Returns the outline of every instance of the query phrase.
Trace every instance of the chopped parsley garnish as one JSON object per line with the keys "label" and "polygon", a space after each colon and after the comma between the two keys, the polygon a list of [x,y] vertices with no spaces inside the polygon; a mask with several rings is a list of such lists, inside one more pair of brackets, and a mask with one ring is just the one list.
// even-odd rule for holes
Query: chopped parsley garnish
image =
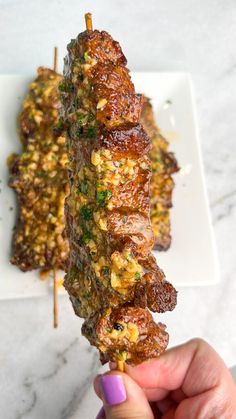
{"label": "chopped parsley garnish", "polygon": [[127,255],[126,259],[128,262],[132,260],[134,256],[132,252],[131,252]]}
{"label": "chopped parsley garnish", "polygon": [[87,195],[88,191],[88,187],[89,187],[88,183],[86,179],[85,179],[83,180],[82,180],[79,186],[79,188],[80,192],[84,194],[85,195]]}
{"label": "chopped parsley garnish", "polygon": [[82,294],[85,299],[86,297],[86,299],[90,297],[90,295],[91,295],[89,291],[86,290],[82,292],[84,293]]}
{"label": "chopped parsley garnish", "polygon": [[84,233],[83,238],[83,242],[86,243],[88,243],[91,239],[92,241],[92,233],[91,235],[90,231],[86,231],[86,233]]}
{"label": "chopped parsley garnish", "polygon": [[125,361],[127,357],[127,352],[123,350],[120,350],[119,353],[119,359],[123,361]]}
{"label": "chopped parsley garnish", "polygon": [[95,120],[95,115],[91,112],[89,112],[88,115],[88,121],[90,122]]}
{"label": "chopped parsley garnish", "polygon": [[78,112],[76,113],[78,125],[80,126],[84,125],[87,121],[87,115],[85,115],[85,114],[81,112]]}
{"label": "chopped parsley garnish", "polygon": [[87,51],[83,54],[85,55],[83,56],[85,61],[86,61],[90,58]]}
{"label": "chopped parsley garnish", "polygon": [[37,172],[36,171],[36,176],[41,177],[45,177],[46,176],[46,172],[42,170]]}
{"label": "chopped parsley garnish", "polygon": [[69,273],[70,279],[75,280],[76,277],[78,273],[78,268],[75,266],[73,266],[70,271]]}
{"label": "chopped parsley garnish", "polygon": [[126,215],[122,217],[122,222],[125,223],[127,222],[128,218],[128,216]]}
{"label": "chopped parsley garnish", "polygon": [[64,92],[72,92],[74,88],[73,84],[69,82],[68,82],[63,81],[59,83],[58,86],[59,91]]}
{"label": "chopped parsley garnish", "polygon": [[141,273],[139,272],[135,272],[135,280],[138,281],[141,279]]}
{"label": "chopped parsley garnish", "polygon": [[58,86],[58,90],[61,91],[65,91],[65,83],[61,82]]}
{"label": "chopped parsley garnish", "polygon": [[80,211],[80,215],[82,219],[86,221],[91,220],[93,211],[91,207],[87,205],[85,205],[81,207]]}
{"label": "chopped parsley garnish", "polygon": [[108,190],[103,190],[105,191],[97,191],[96,194],[96,199],[100,208],[103,208],[105,205],[106,200],[110,199],[112,195],[112,192]]}
{"label": "chopped parsley garnish", "polygon": [[92,139],[96,138],[97,134],[97,128],[95,127],[89,127],[87,131],[87,137]]}
{"label": "chopped parsley garnish", "polygon": [[88,229],[87,231],[85,231],[83,235],[79,241],[79,244],[82,245],[86,244],[92,239],[92,235],[90,231],[89,233]]}
{"label": "chopped parsley garnish", "polygon": [[63,122],[61,118],[60,118],[57,123],[55,127],[55,128],[59,129],[63,129]]}

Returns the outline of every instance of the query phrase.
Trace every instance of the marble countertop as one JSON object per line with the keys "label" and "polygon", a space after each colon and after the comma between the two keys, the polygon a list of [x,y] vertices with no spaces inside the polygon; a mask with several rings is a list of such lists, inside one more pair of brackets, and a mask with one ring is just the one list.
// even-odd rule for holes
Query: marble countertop
{"label": "marble countertop", "polygon": [[[120,42],[129,60],[129,66],[132,70],[189,71],[192,75],[195,86],[199,124],[207,186],[221,270],[221,282],[213,287],[179,289],[179,304],[174,313],[162,315],[161,320],[167,324],[171,337],[171,346],[197,336],[202,337],[214,346],[229,366],[236,365],[236,254],[234,241],[236,236],[236,143],[235,139],[236,125],[235,111],[236,107],[236,95],[232,92],[236,82],[235,36],[236,32],[236,4],[234,0],[228,0],[226,5],[222,0],[165,0],[144,2],[140,0],[101,0],[95,4],[93,0],[71,0],[67,2],[56,0],[35,2],[24,0],[0,0],[0,73],[34,74],[37,65],[52,65],[52,49],[55,44],[59,45],[60,56],[64,55],[66,42],[84,27],[82,14],[86,11],[93,11],[95,25],[109,31]],[[101,370],[96,352],[80,334],[81,321],[75,317],[67,297],[60,297],[60,328],[55,331],[52,327],[52,304],[50,298],[43,298],[0,302],[0,405],[1,417],[5,419],[91,419],[95,417],[100,405],[92,390],[91,384],[94,376]]]}

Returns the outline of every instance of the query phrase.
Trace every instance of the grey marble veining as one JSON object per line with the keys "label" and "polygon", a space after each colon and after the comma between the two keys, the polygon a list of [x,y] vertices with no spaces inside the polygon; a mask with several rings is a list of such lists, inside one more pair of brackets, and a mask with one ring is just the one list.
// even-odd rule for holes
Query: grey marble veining
{"label": "grey marble veining", "polygon": [[[83,15],[84,11],[93,11],[96,26],[107,30],[120,41],[129,61],[129,66],[132,70],[189,71],[192,75],[195,87],[199,124],[207,186],[221,269],[221,282],[213,287],[179,289],[179,305],[175,312],[163,315],[161,320],[167,323],[172,345],[180,343],[194,336],[200,336],[208,340],[224,358],[228,366],[236,365],[236,337],[235,333],[236,315],[236,252],[235,248],[236,226],[236,117],[236,57],[235,48],[236,26],[236,0],[150,0],[146,2],[139,0],[100,0],[96,2],[89,0],[71,0],[67,2],[57,0],[34,2],[27,0],[0,0],[0,73],[34,74],[38,65],[52,65],[52,46],[58,45],[61,58],[65,53],[66,42],[84,28]],[[52,310],[50,298],[0,302],[0,416],[5,419],[93,419],[101,404],[92,391],[92,379],[101,369],[96,352],[80,334],[81,321],[75,316],[66,296],[60,299],[60,329],[52,330],[51,318]]]}
{"label": "grey marble veining", "polygon": [[[77,417],[86,417],[80,415],[80,410],[83,409],[84,400],[91,395],[91,385],[93,378],[101,369],[97,353],[80,334],[81,321],[75,317],[67,297],[60,297],[60,327],[57,331],[52,329],[52,303],[51,298],[9,302],[0,305],[2,310],[4,304],[8,307],[9,311],[1,325],[0,380],[1,393],[0,402],[1,417],[14,419],[29,418],[58,418],[63,419],[71,417],[76,413]],[[93,409],[99,408],[99,401],[93,396]],[[87,401],[86,409],[91,408],[91,403]],[[17,322],[14,314],[18,316]]]}

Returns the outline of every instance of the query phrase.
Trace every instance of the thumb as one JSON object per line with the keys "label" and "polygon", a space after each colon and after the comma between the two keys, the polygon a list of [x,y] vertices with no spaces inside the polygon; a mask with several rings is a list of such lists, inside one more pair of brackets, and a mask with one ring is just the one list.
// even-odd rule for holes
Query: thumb
{"label": "thumb", "polygon": [[[94,387],[97,394],[103,401],[105,414],[106,419],[154,419],[152,411],[144,392],[132,378],[125,374],[117,371],[113,371],[101,376],[97,376],[94,383]],[[101,411],[98,417],[103,417],[103,413]]]}

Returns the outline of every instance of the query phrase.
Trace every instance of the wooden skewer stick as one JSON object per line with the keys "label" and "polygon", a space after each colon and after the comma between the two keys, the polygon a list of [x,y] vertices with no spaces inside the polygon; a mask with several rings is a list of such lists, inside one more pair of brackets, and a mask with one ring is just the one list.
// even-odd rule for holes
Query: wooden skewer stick
{"label": "wooden skewer stick", "polygon": [[54,328],[57,328],[58,326],[58,292],[57,275],[56,277],[57,272],[55,268],[53,270],[53,312]]}
{"label": "wooden skewer stick", "polygon": [[56,47],[54,47],[54,62],[53,69],[56,73],[58,70],[58,48]]}
{"label": "wooden skewer stick", "polygon": [[124,372],[124,361],[120,360],[118,360],[117,363],[117,369],[122,372]]}
{"label": "wooden skewer stick", "polygon": [[87,30],[91,30],[91,31],[93,30],[92,19],[92,14],[90,13],[86,13],[85,16],[86,28]]}
{"label": "wooden skewer stick", "polygon": [[[57,274],[56,276],[57,272],[55,268],[53,270],[53,320],[54,328],[57,328],[58,326],[58,293]],[[53,69],[56,73],[58,70],[58,48],[56,47],[54,47],[54,60]]]}

